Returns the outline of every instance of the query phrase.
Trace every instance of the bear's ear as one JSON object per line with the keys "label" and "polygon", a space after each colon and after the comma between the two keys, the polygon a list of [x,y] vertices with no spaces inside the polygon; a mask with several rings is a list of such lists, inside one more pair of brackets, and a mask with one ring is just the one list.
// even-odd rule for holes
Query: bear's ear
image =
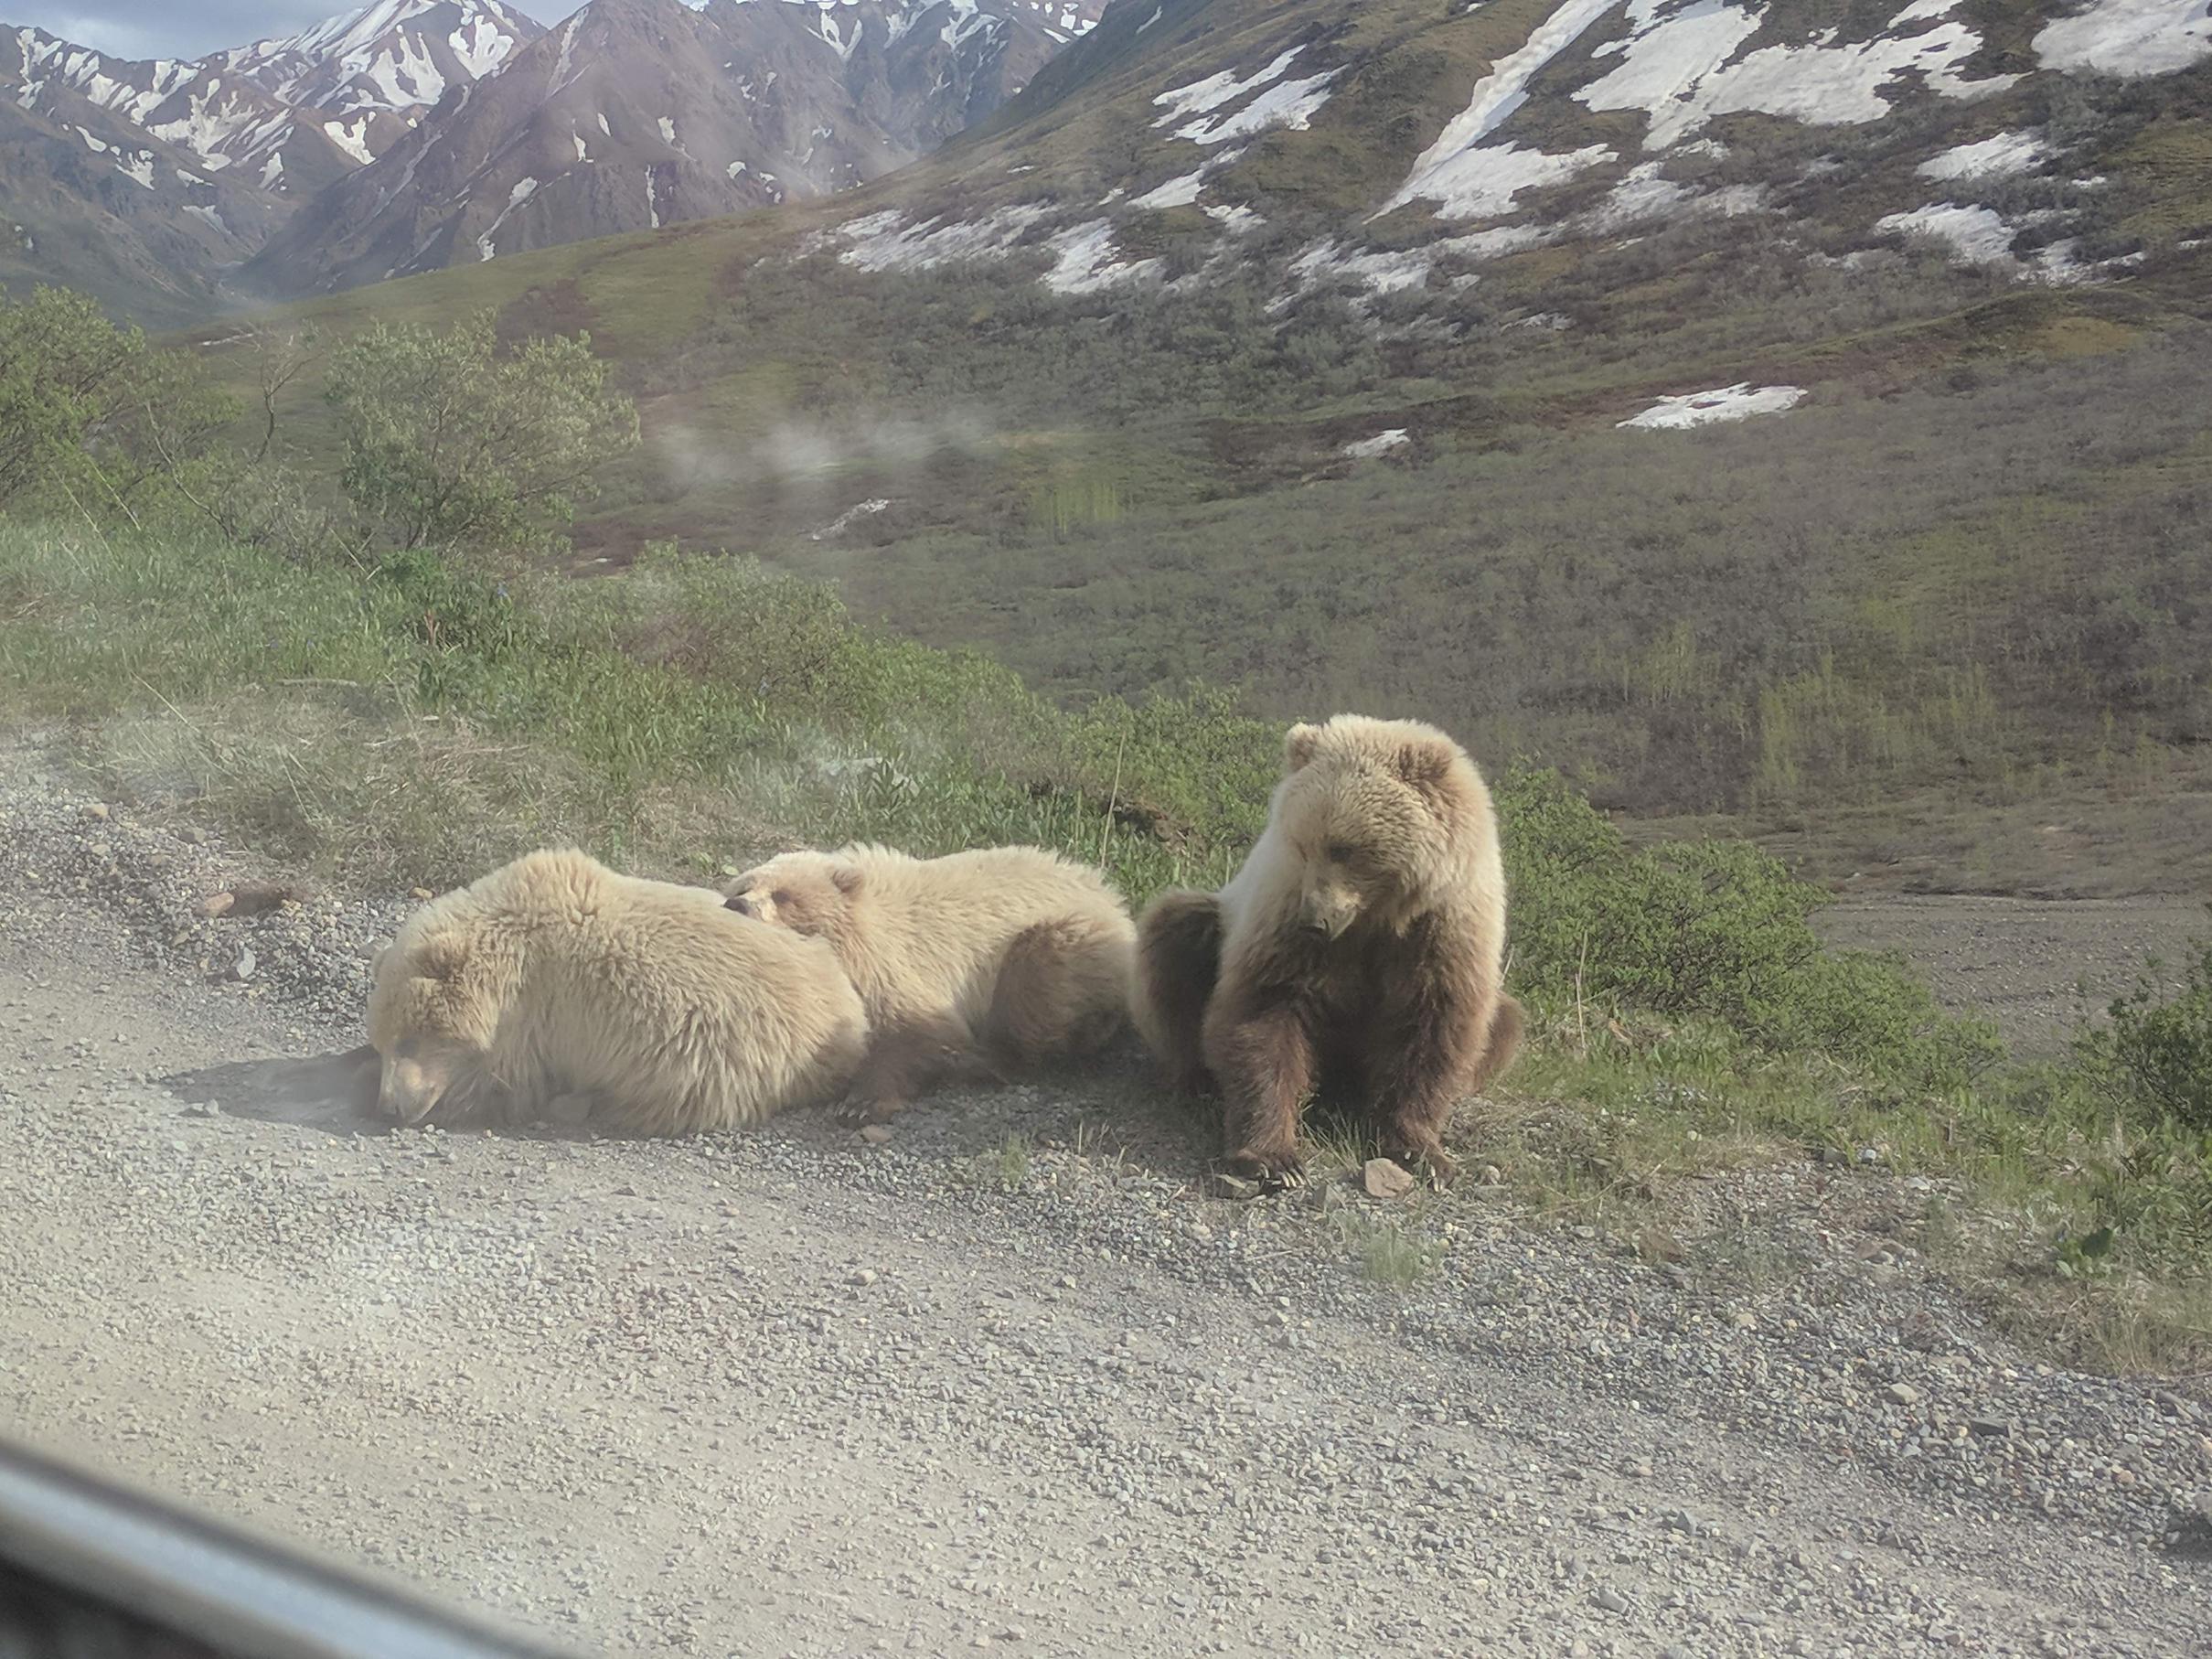
{"label": "bear's ear", "polygon": [[1291,727],[1287,735],[1285,745],[1285,769],[1287,773],[1294,773],[1301,769],[1311,760],[1322,734],[1322,728],[1318,724],[1299,723]]}
{"label": "bear's ear", "polygon": [[1447,796],[1446,784],[1455,758],[1450,751],[1433,741],[1412,740],[1401,745],[1392,759],[1392,772],[1432,804],[1440,806]]}
{"label": "bear's ear", "polygon": [[830,876],[833,884],[839,893],[849,897],[857,893],[863,884],[864,872],[859,865],[839,861],[831,866]]}
{"label": "bear's ear", "polygon": [[456,932],[430,935],[418,943],[413,953],[413,964],[420,977],[437,980],[449,981],[458,978],[467,963],[470,951],[465,938]]}

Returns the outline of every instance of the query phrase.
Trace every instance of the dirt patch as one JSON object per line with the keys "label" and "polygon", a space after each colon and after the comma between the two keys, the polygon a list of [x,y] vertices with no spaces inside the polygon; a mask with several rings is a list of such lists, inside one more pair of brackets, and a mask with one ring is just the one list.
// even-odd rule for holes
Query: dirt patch
{"label": "dirt patch", "polygon": [[2212,935],[2212,921],[2202,905],[2179,898],[2063,902],[1968,895],[1843,900],[1816,916],[1816,926],[1834,945],[1900,951],[1929,980],[1947,1008],[1993,1018],[2018,1054],[2033,1056],[2057,1053],[2080,1017],[2100,1014],[2111,1000],[2133,987],[2149,957],[2177,962],[2192,938]]}

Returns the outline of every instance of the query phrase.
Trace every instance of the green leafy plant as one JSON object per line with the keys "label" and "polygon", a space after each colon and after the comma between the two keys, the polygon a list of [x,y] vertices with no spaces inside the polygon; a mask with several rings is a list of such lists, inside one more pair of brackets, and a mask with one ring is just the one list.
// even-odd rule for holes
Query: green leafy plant
{"label": "green leafy plant", "polygon": [[337,412],[344,447],[342,486],[362,512],[401,549],[465,543],[491,551],[535,551],[556,544],[581,500],[591,495],[595,467],[639,441],[636,408],[628,397],[606,389],[606,366],[591,353],[589,336],[534,340],[502,350],[491,313],[483,313],[443,332],[415,325],[374,325],[340,348],[330,363],[325,394]]}
{"label": "green leafy plant", "polygon": [[2089,1033],[2078,1040],[2078,1049],[2089,1062],[2105,1067],[2135,1117],[2164,1117],[2195,1132],[2212,1133],[2212,941],[2184,965],[2178,988],[2163,986],[2154,963],[2134,990],[2110,1005],[2111,1028]]}

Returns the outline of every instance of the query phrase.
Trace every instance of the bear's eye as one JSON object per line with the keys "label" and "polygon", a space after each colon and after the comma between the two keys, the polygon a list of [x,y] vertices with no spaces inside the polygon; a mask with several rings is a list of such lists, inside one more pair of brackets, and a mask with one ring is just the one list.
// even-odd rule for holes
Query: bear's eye
{"label": "bear's eye", "polygon": [[792,895],[788,890],[776,890],[771,894],[771,903],[779,907],[788,906],[792,901]]}
{"label": "bear's eye", "polygon": [[1324,857],[1330,862],[1347,864],[1355,861],[1358,856],[1358,850],[1348,843],[1332,840],[1324,847]]}

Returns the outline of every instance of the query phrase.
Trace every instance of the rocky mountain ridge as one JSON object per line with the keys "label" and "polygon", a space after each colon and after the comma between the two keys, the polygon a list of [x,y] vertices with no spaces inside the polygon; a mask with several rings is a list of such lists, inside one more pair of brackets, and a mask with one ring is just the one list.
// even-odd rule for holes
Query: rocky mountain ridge
{"label": "rocky mountain ridge", "polygon": [[227,303],[280,297],[847,188],[903,165],[1005,103],[1058,49],[1093,27],[1105,0],[593,0],[550,31],[501,0],[378,0],[308,29],[189,60],[123,61],[27,27],[0,34],[0,283],[59,282],[90,290],[116,309],[159,322],[187,319]]}

